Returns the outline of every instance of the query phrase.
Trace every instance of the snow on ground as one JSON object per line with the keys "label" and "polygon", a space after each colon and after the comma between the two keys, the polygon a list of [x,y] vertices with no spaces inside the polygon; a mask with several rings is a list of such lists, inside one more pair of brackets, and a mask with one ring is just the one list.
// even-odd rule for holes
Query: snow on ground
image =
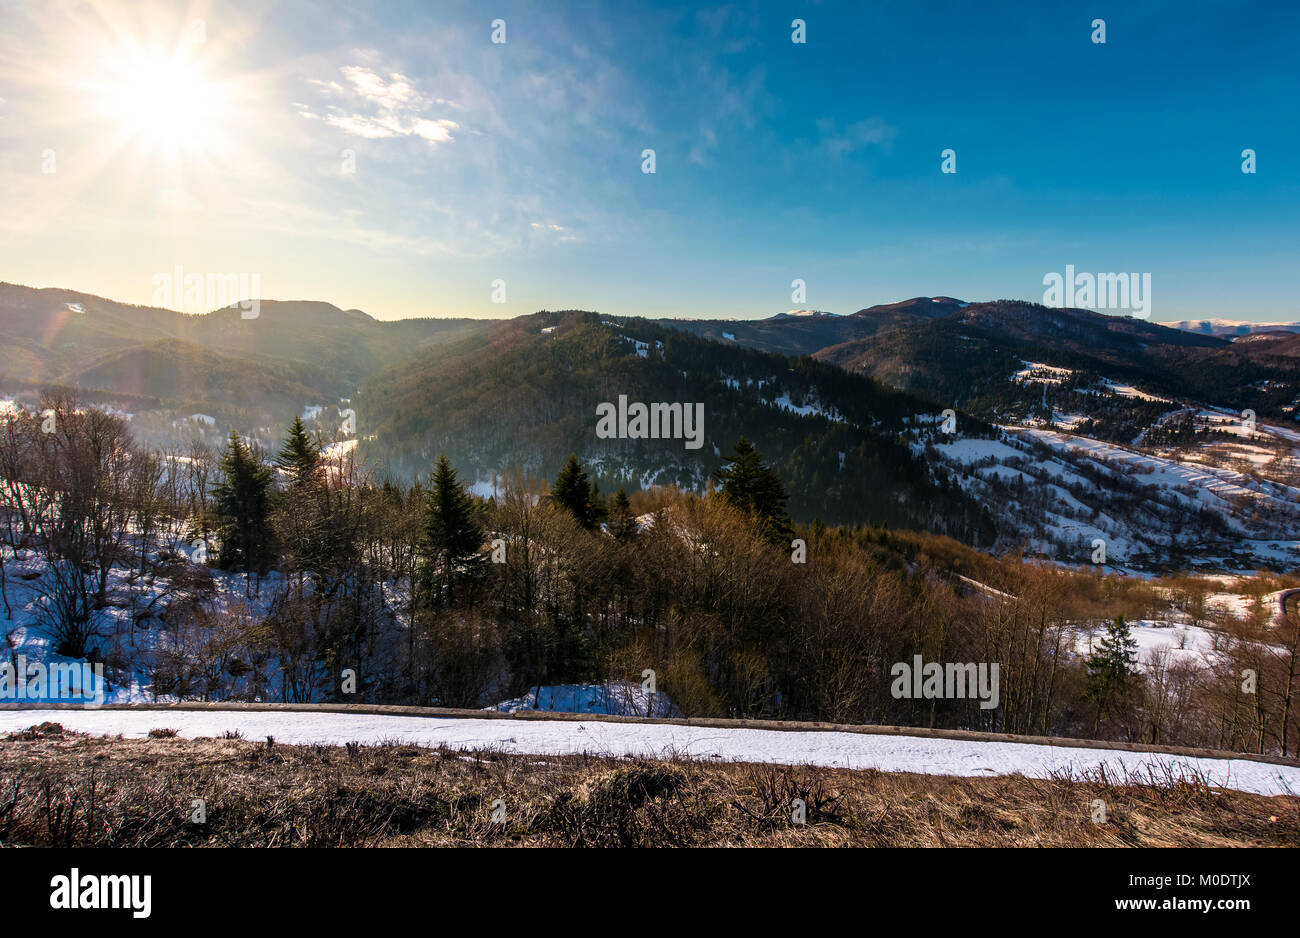
{"label": "snow on ground", "polygon": [[1047,430],[1019,429],[1018,433],[1055,448],[1072,451],[1076,454],[1140,476],[1142,483],[1151,486],[1158,485],[1169,490],[1188,489],[1187,504],[1216,509],[1227,515],[1231,514],[1229,500],[1236,499],[1255,500],[1262,511],[1283,500],[1293,502],[1300,498],[1300,490],[1292,486],[1257,481],[1237,471],[1189,464],[1085,437],[1071,436]]}
{"label": "snow on ground", "polygon": [[[646,342],[625,336],[622,337],[634,343],[635,355],[642,358],[648,358],[650,345]],[[656,340],[655,345],[657,352],[662,353],[665,344],[660,340]]]}
{"label": "snow on ground", "polygon": [[1118,383],[1108,379],[1101,379],[1098,383],[1107,391],[1122,397],[1133,398],[1148,401],[1171,403],[1169,399],[1144,392],[1128,384]]}
{"label": "snow on ground", "polygon": [[1195,462],[1237,460],[1247,462],[1254,470],[1269,469],[1273,472],[1269,477],[1284,481],[1291,477],[1300,462],[1297,446],[1300,442],[1300,432],[1282,426],[1245,419],[1242,413],[1216,407],[1176,409],[1160,419],[1161,424],[1192,417],[1196,428],[1235,438],[1229,441],[1217,439],[1202,443],[1194,450],[1177,450],[1182,461]]}
{"label": "snow on ground", "polygon": [[[1182,451],[1153,453],[1062,431],[1076,416],[1058,413],[1056,428],[1002,425],[997,439],[934,433],[920,417],[909,421],[909,445],[915,455],[936,454],[964,492],[1001,509],[1005,542],[1069,564],[1090,556],[1097,538],[1106,542],[1108,564],[1145,564],[1187,547],[1192,538],[1203,541],[1197,563],[1242,569],[1253,563],[1277,568],[1296,563],[1300,545],[1300,489],[1286,473],[1273,478],[1202,460],[1203,453]],[[1240,465],[1248,471],[1267,458],[1268,439],[1260,435],[1249,445],[1261,451],[1236,454],[1250,461]]]}
{"label": "snow on ground", "polygon": [[1271,626],[1280,626],[1284,624],[1287,616],[1287,604],[1289,599],[1293,606],[1295,601],[1290,597],[1300,591],[1290,588],[1289,588],[1262,595],[1260,602],[1269,613]]}
{"label": "snow on ground", "polygon": [[833,408],[826,408],[816,401],[812,400],[802,405],[798,405],[793,402],[788,392],[778,395],[773,406],[804,416],[815,415],[824,417],[833,421],[844,421],[839,413]]}
{"label": "snow on ground", "polygon": [[1229,446],[1215,447],[1215,454],[1220,453],[1227,458],[1243,460],[1256,467],[1264,467],[1269,465],[1277,458],[1277,454],[1271,449],[1247,444],[1237,444]]}
{"label": "snow on ground", "polygon": [[[1012,374],[1009,379],[1021,384],[1032,383],[1059,385],[1076,373],[1071,369],[1043,363],[1020,360],[1024,368]],[[1150,394],[1128,384],[1116,382],[1106,378],[1102,378],[1097,381],[1097,389],[1086,389],[1085,393],[1113,394],[1118,396],[1149,401],[1170,402],[1167,398]]]}
{"label": "snow on ground", "polygon": [[1014,601],[1016,597],[973,579],[959,574],[957,574],[957,579],[988,595],[995,596],[1002,599]]}
{"label": "snow on ground", "polygon": [[[1140,620],[1129,623],[1131,637],[1136,643],[1136,657],[1139,670],[1147,670],[1153,662],[1154,656],[1162,651],[1167,652],[1169,665],[1187,663],[1199,668],[1208,667],[1216,656],[1215,643],[1218,633],[1195,625],[1178,625],[1156,620]],[[1086,656],[1092,652],[1105,634],[1103,626],[1092,630],[1077,630],[1076,635],[1075,652]]]}
{"label": "snow on ground", "polygon": [[1072,431],[1085,422],[1090,419],[1087,415],[1076,413],[1067,413],[1063,412],[1058,409],[1053,409],[1052,423],[1056,426],[1068,431]]}
{"label": "snow on ground", "polygon": [[604,684],[562,685],[540,687],[540,703],[538,703],[539,689],[534,689],[522,697],[504,701],[486,709],[508,712],[527,710],[573,713],[587,713],[638,716],[681,716],[680,712],[665,694],[656,692],[652,697],[641,685],[623,681]]}
{"label": "snow on ground", "polygon": [[[1207,606],[1240,619],[1248,619],[1252,613],[1253,600],[1251,596],[1235,592],[1214,592],[1206,594],[1205,601]],[[1267,607],[1272,609],[1276,601]],[[1264,602],[1268,603],[1267,597]]]}
{"label": "snow on ground", "polygon": [[1300,444],[1300,430],[1269,424],[1259,424],[1257,428],[1259,431],[1288,441],[1293,444]]}
{"label": "snow on ground", "polygon": [[[104,638],[96,644],[104,654],[126,661],[126,670],[108,672],[110,687],[104,702],[111,704],[154,702],[154,696],[147,661],[157,651],[172,647],[176,633],[162,626],[160,615],[182,595],[174,590],[171,579],[162,574],[142,578],[123,566],[113,566],[108,573],[107,605],[94,611],[96,632]],[[81,660],[55,655],[55,643],[42,622],[41,610],[47,601],[39,586],[46,564],[34,551],[24,550],[18,556],[7,546],[0,551],[5,570],[5,598],[13,614],[5,618],[0,632],[7,640],[9,654],[25,657],[29,664],[73,663]],[[279,585],[279,573],[273,571],[260,580],[260,589],[251,592],[244,576],[191,563],[188,572],[210,575],[213,591],[204,604],[217,617],[246,615],[254,619],[264,619]],[[266,669],[268,686],[278,686],[279,668],[273,664]],[[196,547],[181,540],[170,546],[185,555]]]}
{"label": "snow on ground", "polygon": [[935,448],[946,457],[963,464],[968,464],[984,459],[1002,460],[1020,458],[1025,458],[1025,453],[998,440],[969,437],[962,437],[949,442],[935,444]]}
{"label": "snow on ground", "polygon": [[1300,767],[1267,764],[1244,759],[1205,759],[1186,756],[994,741],[978,741],[837,732],[679,726],[667,724],[444,718],[332,713],[254,711],[245,712],[187,711],[26,710],[0,712],[0,732],[12,732],[50,720],[74,731],[144,738],[152,728],[173,728],[183,737],[217,737],[236,729],[249,740],[274,739],[285,744],[324,744],[400,742],[429,747],[480,748],[530,755],[598,754],[619,757],[684,757],[702,760],[808,765],[963,776],[984,776],[1016,773],[1041,778],[1063,771],[1077,777],[1103,766],[1108,773],[1146,773],[1146,769],[1205,772],[1213,785],[1265,795],[1300,794]]}
{"label": "snow on ground", "polygon": [[325,445],[321,450],[321,455],[327,460],[336,460],[341,459],[355,452],[359,442],[357,438],[352,438],[339,441]]}
{"label": "snow on ground", "polygon": [[1023,369],[1012,374],[1010,379],[1019,383],[1034,382],[1048,384],[1059,384],[1075,373],[1070,369],[1041,363],[1022,360]]}

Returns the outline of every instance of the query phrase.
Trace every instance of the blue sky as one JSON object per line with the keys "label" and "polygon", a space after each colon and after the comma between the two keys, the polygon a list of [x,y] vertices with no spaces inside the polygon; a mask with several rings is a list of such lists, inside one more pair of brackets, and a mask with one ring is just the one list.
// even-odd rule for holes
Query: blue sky
{"label": "blue sky", "polygon": [[[256,272],[264,298],[318,298],[387,318],[426,315],[510,316],[545,308],[588,308],[616,314],[763,317],[801,305],[843,313],[916,295],[1042,299],[1044,274],[1066,269],[1152,273],[1152,318],[1300,319],[1294,288],[1300,221],[1295,5],[1271,3],[736,3],[713,7],[640,3],[325,3],[26,3],[0,0],[0,248],[0,279],[150,303],[158,271]],[[957,151],[957,173],[939,172],[944,148]],[[1244,148],[1257,151],[1258,172],[1240,172]],[[806,44],[790,42],[794,18],[806,21]],[[641,172],[644,148],[656,150],[656,174]],[[1092,43],[1093,19],[1106,20],[1106,44]],[[807,282],[806,303],[791,302],[793,279]],[[506,42],[490,42],[495,18],[506,20]],[[492,303],[493,280],[504,280],[506,303]]]}

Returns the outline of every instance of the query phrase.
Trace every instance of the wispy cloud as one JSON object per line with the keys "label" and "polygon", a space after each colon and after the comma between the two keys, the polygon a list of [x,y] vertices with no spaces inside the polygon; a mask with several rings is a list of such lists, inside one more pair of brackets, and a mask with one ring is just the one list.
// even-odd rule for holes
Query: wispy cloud
{"label": "wispy cloud", "polygon": [[531,222],[530,227],[536,236],[554,240],[564,243],[571,243],[583,240],[568,227],[553,223]]}
{"label": "wispy cloud", "polygon": [[821,136],[821,146],[824,152],[833,159],[838,160],[849,154],[875,146],[888,149],[898,135],[898,129],[876,116],[868,119],[852,123],[840,130],[836,129],[835,121],[827,118],[818,121],[817,126]]}
{"label": "wispy cloud", "polygon": [[450,102],[420,92],[409,78],[397,72],[389,72],[387,78],[369,67],[354,65],[340,68],[347,85],[331,80],[312,80],[311,84],[325,96],[344,100],[342,104],[329,102],[319,112],[306,105],[300,105],[300,112],[304,117],[320,119],[346,133],[369,139],[382,139],[398,137],[419,137],[433,144],[451,143],[461,124],[448,118],[434,115],[435,107],[450,107]]}

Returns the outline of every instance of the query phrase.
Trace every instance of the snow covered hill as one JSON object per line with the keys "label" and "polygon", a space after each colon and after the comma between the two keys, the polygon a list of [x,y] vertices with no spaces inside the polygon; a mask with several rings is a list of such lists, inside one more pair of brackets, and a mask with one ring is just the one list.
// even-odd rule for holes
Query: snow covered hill
{"label": "snow covered hill", "polygon": [[[1205,564],[1227,568],[1282,567],[1300,561],[1300,487],[1235,465],[1209,450],[1154,450],[1102,441],[1060,430],[1028,426],[1002,426],[994,439],[937,432],[919,421],[910,443],[915,451],[948,468],[959,487],[997,510],[1003,546],[1023,545],[1029,553],[1072,564],[1098,563],[1094,556],[1098,541],[1105,543],[1105,563],[1132,569],[1163,562]],[[1271,462],[1290,464],[1296,457],[1289,429],[1261,424],[1249,441]]]}
{"label": "snow covered hill", "polygon": [[669,758],[804,765],[965,776],[982,776],[1018,773],[1039,779],[1063,772],[1078,779],[1102,768],[1112,777],[1171,773],[1176,777],[1203,772],[1215,786],[1268,795],[1300,794],[1300,767],[1261,763],[1246,759],[1220,759],[1043,744],[828,731],[775,730],[633,722],[448,718],[328,712],[184,710],[8,710],[0,712],[0,732],[13,732],[50,720],[73,731],[143,738],[152,728],[172,728],[185,737],[218,737],[233,730],[252,740],[270,737],[287,744],[324,744],[401,742],[430,747],[495,750],[536,755],[592,754],[649,758]]}

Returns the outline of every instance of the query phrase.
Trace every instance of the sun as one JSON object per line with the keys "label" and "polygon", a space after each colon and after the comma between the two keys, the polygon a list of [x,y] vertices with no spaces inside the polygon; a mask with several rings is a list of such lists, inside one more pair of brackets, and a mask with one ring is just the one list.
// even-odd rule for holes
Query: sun
{"label": "sun", "polygon": [[221,83],[206,75],[200,63],[189,57],[186,52],[150,49],[139,51],[108,64],[104,78],[96,87],[100,115],[114,125],[121,141],[144,153],[159,152],[174,157],[210,151],[221,146],[226,133],[228,100]]}

